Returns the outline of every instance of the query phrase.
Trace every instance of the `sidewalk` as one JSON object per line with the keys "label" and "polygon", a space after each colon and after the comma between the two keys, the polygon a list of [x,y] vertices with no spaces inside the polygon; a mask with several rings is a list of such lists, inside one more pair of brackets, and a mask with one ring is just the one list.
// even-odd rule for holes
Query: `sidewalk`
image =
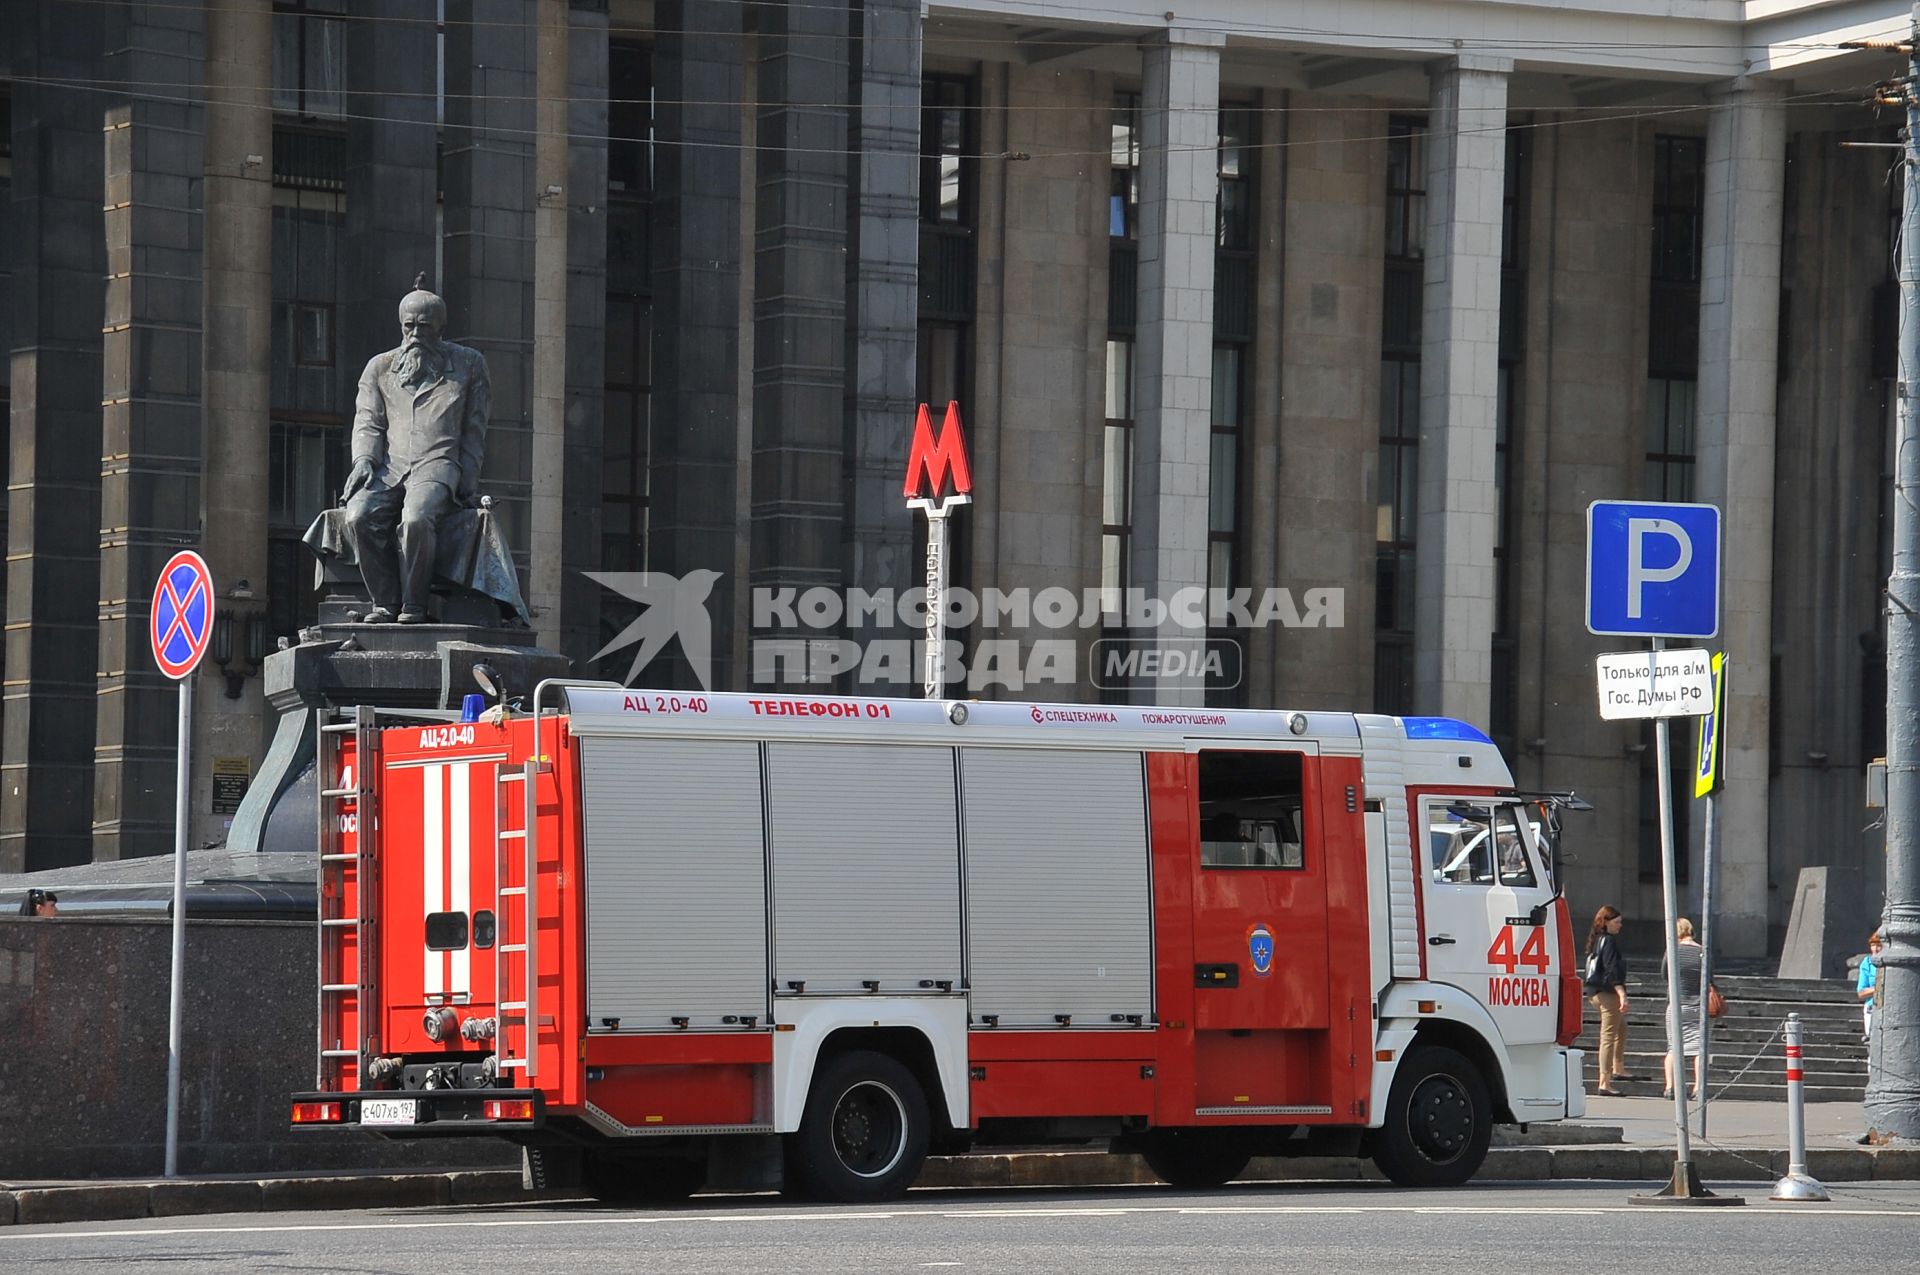
{"label": "sidewalk", "polygon": [[[316,1173],[299,1176],[214,1175],[65,1182],[0,1182],[0,1226],[237,1212],[424,1207],[513,1202],[566,1196],[524,1193],[517,1170],[462,1170],[397,1174]],[[1579,1120],[1501,1130],[1477,1181],[1603,1180],[1658,1183],[1669,1178],[1675,1140],[1670,1099],[1589,1097],[1589,1113]],[[1140,1159],[1089,1150],[939,1157],[929,1160],[918,1186],[949,1188],[1148,1185],[1156,1182]],[[1707,1138],[1692,1137],[1695,1164],[1705,1182],[1772,1183],[1787,1172],[1785,1103],[1727,1100],[1710,1105]],[[1824,1183],[1920,1179],[1920,1146],[1865,1147],[1856,1143],[1864,1127],[1857,1103],[1823,1103],[1806,1107],[1809,1172]],[[1370,1162],[1338,1157],[1256,1158],[1242,1181],[1380,1180]],[[1695,1112],[1688,1129],[1699,1129]]]}

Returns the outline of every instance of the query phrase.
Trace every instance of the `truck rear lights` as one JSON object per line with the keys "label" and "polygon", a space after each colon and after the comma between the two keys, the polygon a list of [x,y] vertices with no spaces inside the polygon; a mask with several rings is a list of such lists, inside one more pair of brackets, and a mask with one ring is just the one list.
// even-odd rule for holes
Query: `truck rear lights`
{"label": "truck rear lights", "polygon": [[534,1117],[534,1105],[531,1099],[513,1099],[509,1100],[486,1100],[483,1105],[485,1119],[492,1121],[531,1121]]}
{"label": "truck rear lights", "polygon": [[313,1102],[296,1102],[292,1104],[291,1115],[291,1124],[340,1123],[343,1117],[342,1103],[335,1101],[317,1101]]}

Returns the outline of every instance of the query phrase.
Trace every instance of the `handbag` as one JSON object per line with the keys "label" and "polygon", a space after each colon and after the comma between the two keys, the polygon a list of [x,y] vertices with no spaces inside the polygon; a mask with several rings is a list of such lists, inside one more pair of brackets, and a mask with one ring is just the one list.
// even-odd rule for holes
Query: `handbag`
{"label": "handbag", "polygon": [[1727,1005],[1726,999],[1716,986],[1709,984],[1707,991],[1707,1011],[1709,1019],[1717,1019],[1723,1017],[1726,1011]]}

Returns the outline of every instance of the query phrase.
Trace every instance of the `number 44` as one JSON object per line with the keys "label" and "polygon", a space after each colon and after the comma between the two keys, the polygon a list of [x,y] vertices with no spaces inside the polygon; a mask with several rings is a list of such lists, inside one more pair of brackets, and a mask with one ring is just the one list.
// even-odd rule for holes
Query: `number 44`
{"label": "number 44", "polygon": [[1544,975],[1550,968],[1551,962],[1547,952],[1544,929],[1539,927],[1529,927],[1524,943],[1516,953],[1515,946],[1515,927],[1507,924],[1498,931],[1487,953],[1488,964],[1499,966],[1509,975],[1516,973],[1520,966],[1525,965]]}

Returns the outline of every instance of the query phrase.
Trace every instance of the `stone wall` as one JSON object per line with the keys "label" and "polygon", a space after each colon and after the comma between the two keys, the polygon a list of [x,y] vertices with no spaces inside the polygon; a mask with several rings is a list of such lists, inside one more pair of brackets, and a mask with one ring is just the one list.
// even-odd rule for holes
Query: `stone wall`
{"label": "stone wall", "polygon": [[[163,920],[0,919],[0,1097],[0,1180],[159,1175],[163,1171],[167,1097],[171,922]],[[316,1006],[313,926],[300,922],[194,922],[187,930],[178,1168],[184,1174],[419,1166],[516,1165],[517,1149],[494,1139],[437,1139],[401,1143],[358,1132],[294,1132],[288,1126],[288,1096],[313,1084]]]}

